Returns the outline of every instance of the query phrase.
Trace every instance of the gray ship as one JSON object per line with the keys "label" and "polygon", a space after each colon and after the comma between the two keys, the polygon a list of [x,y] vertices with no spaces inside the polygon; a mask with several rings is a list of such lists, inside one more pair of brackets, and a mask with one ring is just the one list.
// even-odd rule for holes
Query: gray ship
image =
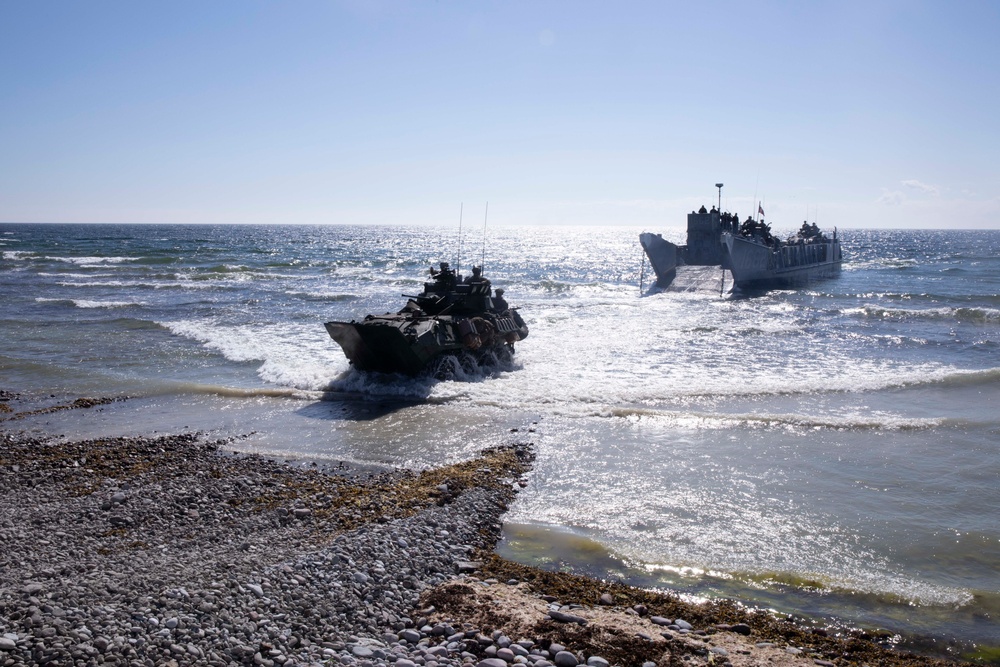
{"label": "gray ship", "polygon": [[769,225],[749,217],[741,224],[737,216],[713,207],[710,211],[703,207],[687,215],[687,245],[677,245],[666,240],[661,235],[645,232],[640,235],[640,242],[656,275],[656,287],[667,288],[675,280],[679,268],[689,266],[717,266],[732,273],[733,290],[750,291],[799,287],[815,281],[837,276],[844,258],[836,231],[829,237],[813,224],[804,223],[798,233],[783,241],[771,235]]}
{"label": "gray ship", "polygon": [[509,307],[503,296],[504,289],[493,290],[489,281],[482,276],[480,267],[474,267],[472,276],[464,280],[443,261],[438,269],[431,268],[432,280],[425,283],[422,294],[407,297],[407,304],[395,314],[368,315],[361,321],[324,323],[328,333],[341,347],[352,365],[360,370],[402,374],[413,376],[428,371],[443,379],[450,377],[456,363],[468,371],[472,365],[482,369],[510,359],[514,351],[514,343],[527,337],[528,329],[516,308]]}

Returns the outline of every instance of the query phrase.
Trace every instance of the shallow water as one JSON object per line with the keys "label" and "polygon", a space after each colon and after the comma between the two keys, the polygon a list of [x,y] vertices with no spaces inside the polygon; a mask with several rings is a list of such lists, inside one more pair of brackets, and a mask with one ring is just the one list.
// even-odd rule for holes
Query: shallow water
{"label": "shallow water", "polygon": [[995,413],[1000,377],[1000,232],[840,232],[849,261],[841,277],[801,291],[777,291],[745,299],[721,293],[711,272],[691,280],[693,290],[640,294],[638,229],[541,228],[489,230],[485,272],[519,307],[531,330],[510,368],[458,382],[388,378],[354,372],[322,328],[322,322],[396,310],[423,282],[428,265],[457,260],[456,230],[389,227],[264,227],[0,225],[1,386],[39,395],[131,395],[135,399],[79,414],[54,413],[19,422],[26,428],[75,437],[130,430],[196,430],[239,438],[232,446],[277,456],[311,457],[390,465],[431,466],[513,438],[534,441],[539,459],[511,514],[502,552],[526,560],[705,595],[725,595],[779,610],[919,635],[939,649],[965,650],[970,642],[1000,644],[997,616],[1000,591],[1000,420]]}

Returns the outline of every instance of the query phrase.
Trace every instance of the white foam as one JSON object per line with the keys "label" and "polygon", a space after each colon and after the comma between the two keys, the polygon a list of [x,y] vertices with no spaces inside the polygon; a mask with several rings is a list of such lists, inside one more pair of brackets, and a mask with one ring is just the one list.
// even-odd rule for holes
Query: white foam
{"label": "white foam", "polygon": [[47,256],[43,259],[50,261],[55,261],[69,263],[84,266],[99,266],[109,264],[118,264],[136,261],[135,257],[98,257],[94,256],[80,257]]}
{"label": "white foam", "polygon": [[145,302],[133,301],[104,301],[90,300],[74,299],[73,302],[76,307],[85,309],[96,308],[121,308],[141,306],[145,306]]}

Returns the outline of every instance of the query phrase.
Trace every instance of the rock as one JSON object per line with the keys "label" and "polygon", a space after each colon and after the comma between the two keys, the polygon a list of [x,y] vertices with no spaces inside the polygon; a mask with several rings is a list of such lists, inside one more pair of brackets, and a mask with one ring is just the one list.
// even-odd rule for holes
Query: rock
{"label": "rock", "polygon": [[599,600],[599,604],[609,606],[614,604],[614,599],[612,595],[608,593],[605,593],[600,596]]}
{"label": "rock", "polygon": [[11,651],[16,650],[16,642],[8,637],[0,637],[0,650],[7,651]]}
{"label": "rock", "polygon": [[260,599],[264,597],[264,593],[263,589],[260,585],[256,584],[247,584],[247,588],[251,591],[256,598]]}
{"label": "rock", "polygon": [[573,653],[563,650],[556,653],[553,659],[554,664],[558,667],[576,667],[579,663],[576,656]]}
{"label": "rock", "polygon": [[597,656],[592,656],[587,659],[586,664],[590,667],[610,667],[610,663],[605,659],[601,657]]}
{"label": "rock", "polygon": [[587,621],[585,618],[575,615],[555,610],[551,610],[547,613],[549,617],[558,622],[567,623],[577,623],[582,626],[587,625]]}
{"label": "rock", "polygon": [[684,630],[689,630],[687,631],[693,630],[693,626],[685,620],[681,619],[675,619],[674,623],[679,629]]}
{"label": "rock", "polygon": [[656,625],[664,626],[668,626],[673,624],[671,620],[660,616],[651,616],[649,620]]}
{"label": "rock", "polygon": [[[498,658],[485,658],[477,663],[477,667],[508,667],[506,662]],[[398,660],[396,664],[398,665]]]}
{"label": "rock", "polygon": [[725,648],[721,647],[712,647],[710,650],[711,653],[724,657],[729,656],[728,652]]}
{"label": "rock", "polygon": [[751,627],[744,623],[738,623],[733,625],[728,629],[732,632],[748,636],[752,633]]}
{"label": "rock", "polygon": [[478,561],[456,561],[455,565],[456,569],[459,574],[466,573],[471,573],[477,571],[482,567],[482,563]]}

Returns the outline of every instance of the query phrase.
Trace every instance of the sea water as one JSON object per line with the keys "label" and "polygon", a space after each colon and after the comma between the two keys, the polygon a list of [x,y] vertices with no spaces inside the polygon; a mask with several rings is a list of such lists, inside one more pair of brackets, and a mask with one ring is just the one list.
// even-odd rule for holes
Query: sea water
{"label": "sea water", "polygon": [[[652,292],[635,228],[491,228],[459,238],[458,229],[390,226],[1,225],[0,233],[0,386],[40,405],[80,396],[128,396],[130,400],[86,411],[48,413],[4,425],[65,438],[141,432],[203,431],[208,437],[231,438],[230,448],[276,456],[424,467],[467,458],[483,447],[518,440],[535,443],[537,464],[507,517],[502,554],[525,562],[681,592],[697,598],[724,596],[783,613],[899,633],[906,645],[963,655],[1000,640],[1000,231],[839,231],[847,259],[840,277],[804,289],[733,295],[721,271],[704,268],[690,284]],[[449,382],[356,372],[323,329],[323,322],[395,311],[427,281],[428,268],[444,260],[465,272],[477,263],[531,327],[509,366],[466,373]],[[682,242],[682,230],[661,229],[667,238]]]}

